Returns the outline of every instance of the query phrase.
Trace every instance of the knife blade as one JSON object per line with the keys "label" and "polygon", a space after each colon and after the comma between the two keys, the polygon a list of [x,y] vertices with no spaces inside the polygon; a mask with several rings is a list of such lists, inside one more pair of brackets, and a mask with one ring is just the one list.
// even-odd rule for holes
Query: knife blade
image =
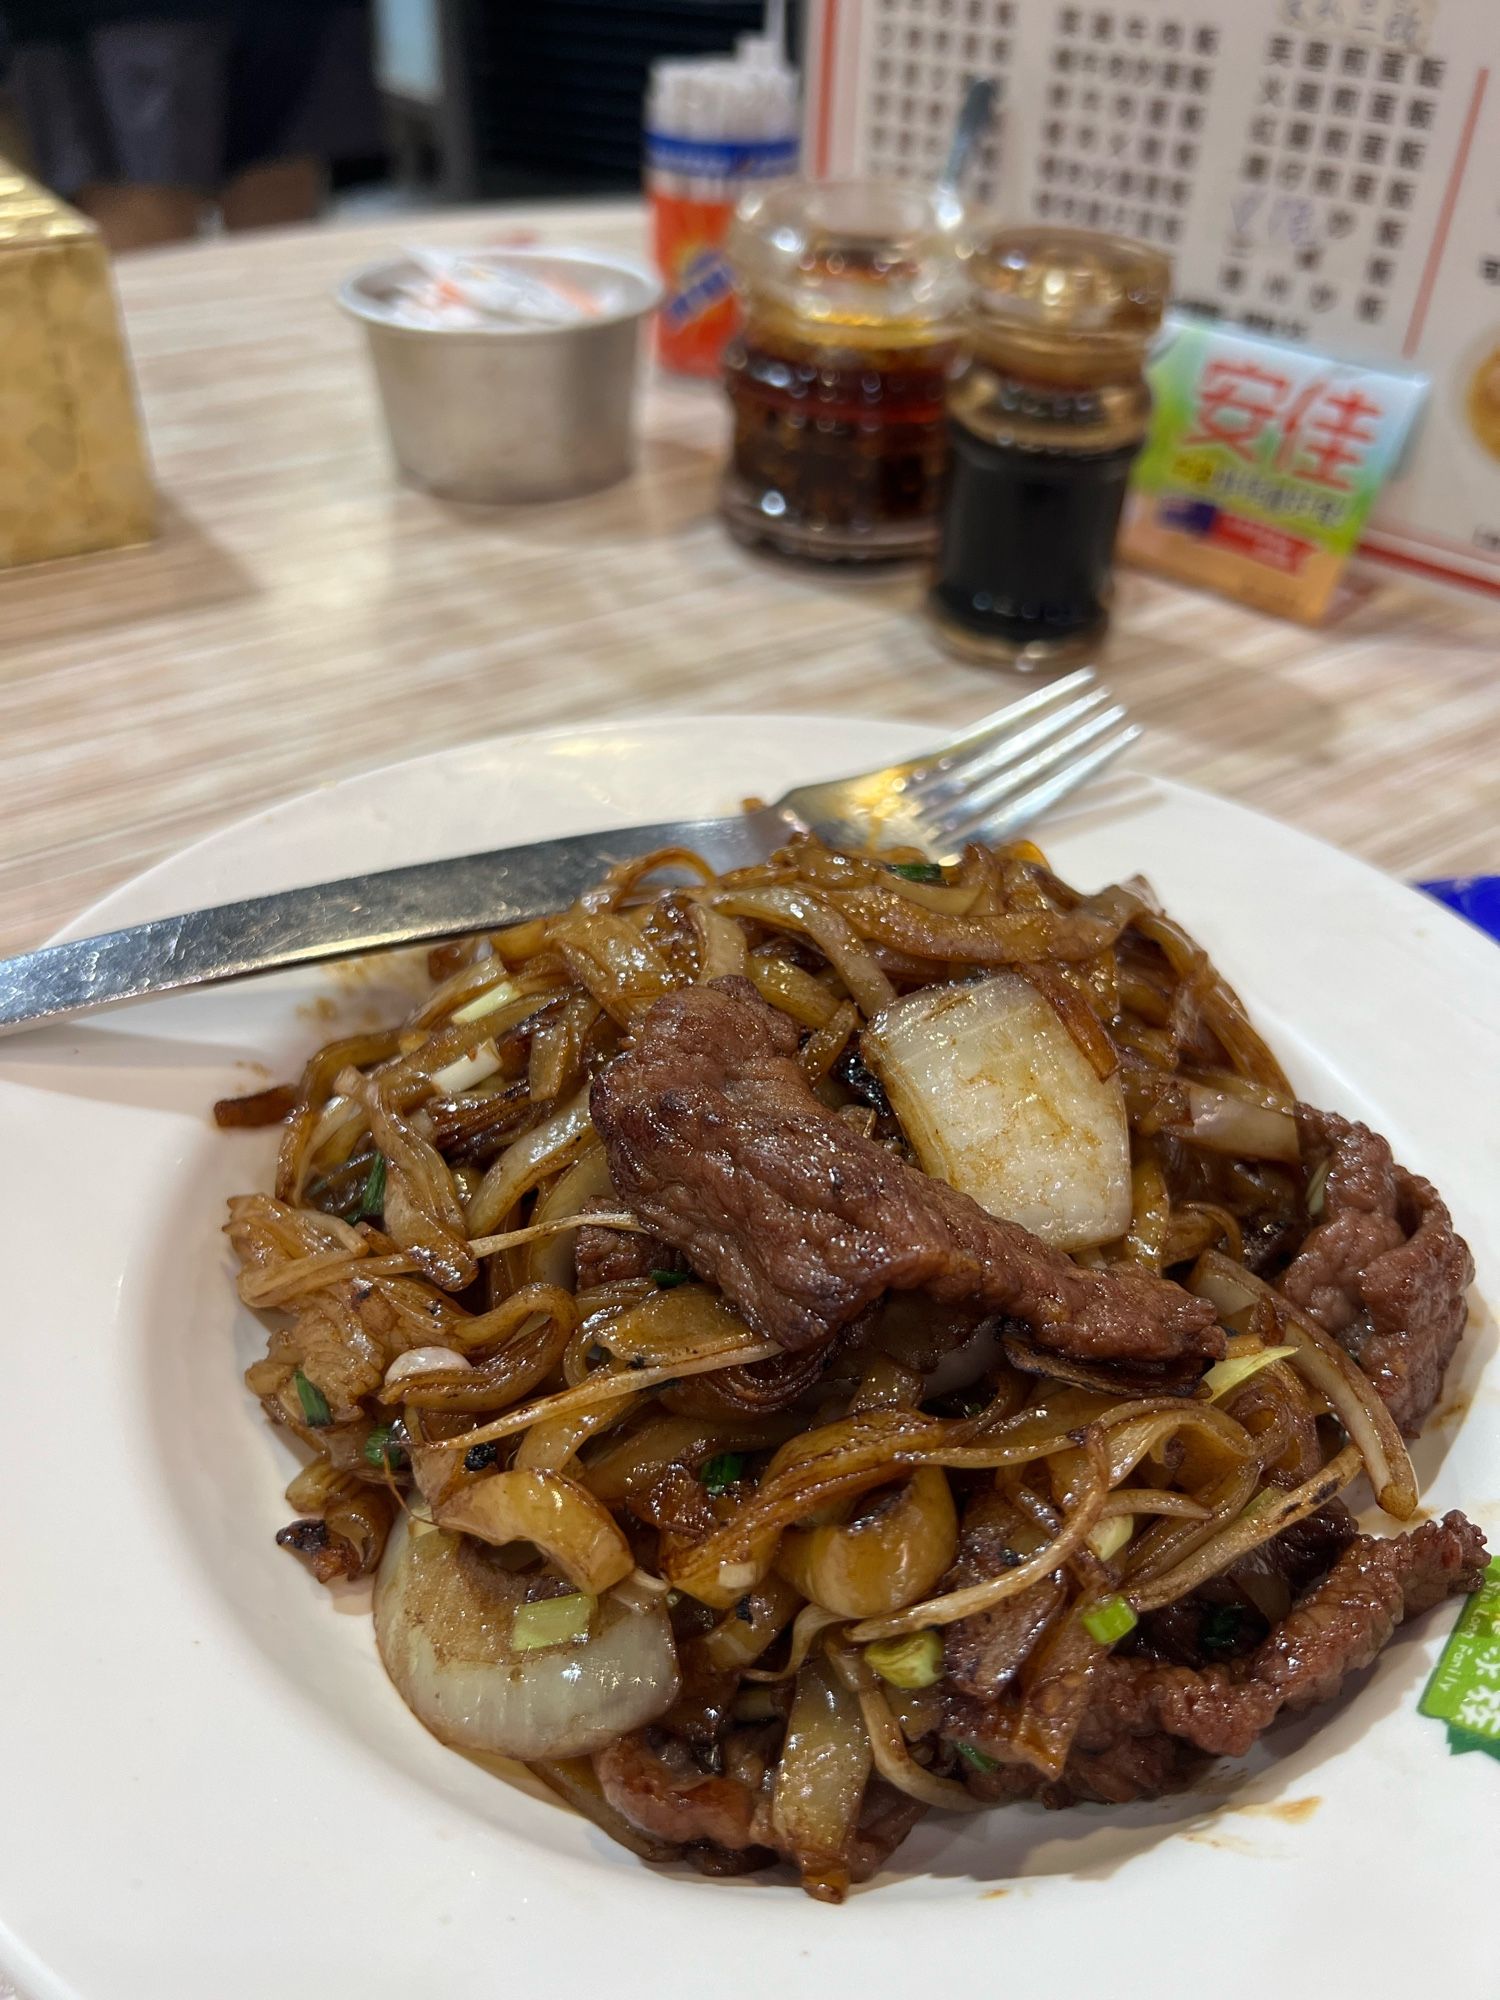
{"label": "knife blade", "polygon": [[563,909],[616,864],[667,846],[688,846],[721,870],[761,861],[792,824],[769,809],[722,818],[666,823],[573,836],[376,872],[247,899],[41,948],[0,963],[0,1036],[123,1001],[352,955],[502,927]]}

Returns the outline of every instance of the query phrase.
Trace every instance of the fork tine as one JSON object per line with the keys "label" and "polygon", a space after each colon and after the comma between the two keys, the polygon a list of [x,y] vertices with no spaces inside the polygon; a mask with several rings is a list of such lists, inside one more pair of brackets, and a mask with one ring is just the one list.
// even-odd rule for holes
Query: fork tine
{"label": "fork tine", "polygon": [[1038,750],[1005,767],[952,801],[945,814],[939,807],[936,814],[961,835],[988,817],[995,808],[1056,770],[1065,768],[1084,750],[1126,719],[1126,711],[1122,704],[1116,703],[1090,716]]}
{"label": "fork tine", "polygon": [[935,754],[912,761],[910,782],[921,782],[946,770],[972,753],[985,747],[1000,733],[1007,733],[1019,726],[1030,716],[1092,686],[1096,677],[1092,668],[1084,667],[1059,680],[1031,691],[1006,706],[991,712]]}
{"label": "fork tine", "polygon": [[947,805],[959,805],[981,790],[988,780],[1081,722],[1113,699],[1107,689],[1096,687],[1079,698],[1046,712],[1020,729],[1001,728],[956,764],[946,764],[941,771],[908,787],[922,810],[939,812]]}
{"label": "fork tine", "polygon": [[1143,734],[1139,725],[1129,724],[1076,760],[1055,771],[1009,801],[1002,808],[965,832],[964,839],[978,839],[990,844],[1002,843],[1021,827],[1035,820],[1083,782],[1094,776]]}

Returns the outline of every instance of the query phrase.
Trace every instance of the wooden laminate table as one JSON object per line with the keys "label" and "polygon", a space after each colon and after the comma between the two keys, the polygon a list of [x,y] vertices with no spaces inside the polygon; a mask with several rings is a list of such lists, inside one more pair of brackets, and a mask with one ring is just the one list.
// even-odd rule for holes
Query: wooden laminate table
{"label": "wooden laminate table", "polygon": [[[455,507],[401,487],[393,476],[359,330],[331,302],[343,273],[405,241],[476,242],[526,234],[642,250],[642,214],[634,203],[483,211],[231,238],[121,260],[118,281],[164,504],[163,534],[153,546],[0,575],[0,951],[25,949],[117,882],[216,825],[348,771],[495,732],[660,709],[837,711],[961,725],[1006,698],[1012,678],[949,659],[922,625],[916,575],[829,575],[750,556],[728,540],[713,510],[727,423],[713,386],[653,379],[644,401],[639,470],[615,490],[567,504],[502,511]],[[1145,728],[1141,762],[1264,808],[1409,877],[1500,868],[1500,606],[1377,582],[1331,627],[1312,632],[1127,571],[1102,669]]]}

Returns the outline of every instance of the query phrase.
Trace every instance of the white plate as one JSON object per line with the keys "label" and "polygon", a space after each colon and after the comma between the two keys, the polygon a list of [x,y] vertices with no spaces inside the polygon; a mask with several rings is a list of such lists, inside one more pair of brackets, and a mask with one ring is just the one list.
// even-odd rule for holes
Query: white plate
{"label": "white plate", "polygon": [[[1493,1991],[1485,1912],[1500,1811],[1500,1769],[1483,1755],[1456,1759],[1415,1703],[1451,1612],[1424,1621],[1326,1720],[1277,1733],[1277,1754],[1197,1795],[1127,1811],[1018,1809],[920,1827],[886,1878],[836,1911],[760,1880],[715,1883],[654,1873],[566,1812],[500,1781],[427,1737],[383,1679],[369,1631],[272,1544],[292,1460],[239,1381],[262,1336],[233,1300],[219,1227],[226,1194],[266,1183],[274,1134],[216,1134],[206,1116],[213,1097],[292,1071],[338,1010],[380,1009],[386,977],[307,975],[159,1002],[0,1047],[1,1191],[8,1243],[0,1478],[0,1965],[33,2000],[333,2000],[512,1994],[897,1995],[985,1992],[1001,1981],[1062,1995],[1144,1993],[1187,1981],[1223,2000],[1334,1976],[1340,1992]],[[1215,954],[1310,1097],[1373,1120],[1449,1197],[1492,1296],[1500,1268],[1500,1151],[1493,1090],[1500,1071],[1500,951],[1454,917],[1351,860],[1246,811],[1178,787],[1145,783],[1057,824],[1048,841],[1061,871],[1091,887],[1141,869]],[[346,872],[612,823],[729,809],[743,795],[908,754],[921,735],[887,724],[741,717],[650,722],[477,745],[333,785],[208,840],[100,904],[80,930]],[[1455,1411],[1418,1448],[1428,1500],[1497,1527],[1497,1390],[1477,1384],[1496,1332],[1481,1309],[1446,1395]]]}

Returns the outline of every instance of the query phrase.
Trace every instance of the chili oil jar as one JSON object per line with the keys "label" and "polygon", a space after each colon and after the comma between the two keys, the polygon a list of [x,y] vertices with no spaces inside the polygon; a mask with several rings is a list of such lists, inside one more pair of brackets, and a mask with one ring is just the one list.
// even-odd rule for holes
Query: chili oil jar
{"label": "chili oil jar", "polygon": [[744,314],[742,331],[727,351],[725,381],[733,419],[732,447],[721,495],[723,517],[736,538],[795,556],[861,563],[930,554],[936,543],[937,508],[947,451],[946,390],[959,353],[959,308],[965,291],[955,245],[962,214],[957,203],[916,189],[872,181],[786,182],[752,192],[741,202],[728,243]]}
{"label": "chili oil jar", "polygon": [[1130,468],[1145,439],[1152,403],[1143,370],[1148,346],[1160,322],[1171,274],[1168,259],[1144,244],[1106,235],[1050,227],[1015,227],[996,231],[973,246],[966,262],[965,357],[948,393],[950,456],[929,610],[945,640],[968,657],[1027,665],[1083,653],[1095,643],[1106,625],[1113,551]]}

